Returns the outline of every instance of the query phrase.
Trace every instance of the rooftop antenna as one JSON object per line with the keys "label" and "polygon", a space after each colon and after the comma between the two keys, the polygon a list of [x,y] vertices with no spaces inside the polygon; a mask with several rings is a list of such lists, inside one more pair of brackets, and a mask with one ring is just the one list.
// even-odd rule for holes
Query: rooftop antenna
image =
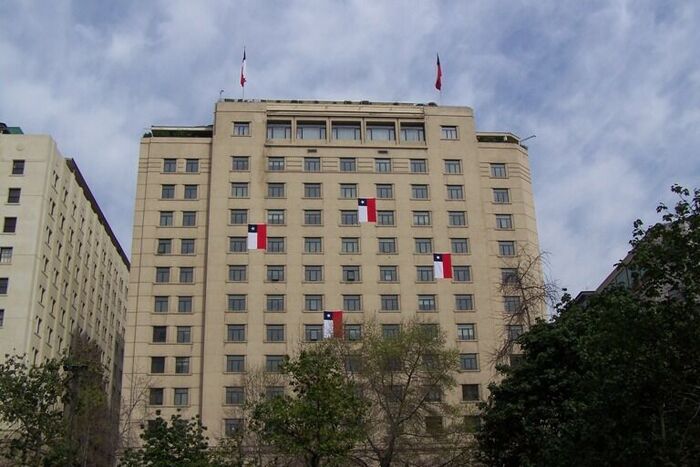
{"label": "rooftop antenna", "polygon": [[534,134],[519,140],[519,144],[521,144],[526,141],[530,139],[536,138],[536,135]]}

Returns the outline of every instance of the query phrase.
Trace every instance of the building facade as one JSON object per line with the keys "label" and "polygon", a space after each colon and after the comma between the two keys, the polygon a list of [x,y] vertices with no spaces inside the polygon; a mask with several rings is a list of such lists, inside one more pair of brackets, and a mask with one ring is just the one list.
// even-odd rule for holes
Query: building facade
{"label": "building facade", "polygon": [[129,262],[100,209],[74,160],[63,158],[51,137],[46,135],[26,135],[10,131],[0,134],[0,194],[5,198],[0,205],[0,220],[2,227],[0,234],[0,358],[7,354],[26,355],[30,363],[35,364],[65,354],[75,333],[83,334],[98,345],[102,352],[102,362],[109,371],[109,389],[112,396],[119,394],[121,383]]}
{"label": "building facade", "polygon": [[[124,394],[142,407],[131,422],[142,426],[144,420],[159,414],[167,418],[177,411],[187,417],[200,414],[213,440],[241,424],[238,406],[244,398],[244,374],[255,369],[271,372],[302,343],[322,339],[323,310],[342,310],[345,339],[360,339],[364,323],[376,322],[388,336],[410,317],[440,327],[460,353],[459,390],[447,397],[471,407],[487,397],[487,384],[496,377],[491,357],[505,335],[517,334],[518,329],[505,329],[508,302],[499,285],[519,247],[539,248],[527,150],[513,134],[475,132],[472,110],[466,107],[361,102],[225,101],[216,103],[213,125],[198,127],[155,127],[141,140],[125,352]],[[247,250],[248,224],[267,224],[266,249]],[[452,279],[435,279],[433,263],[435,253],[451,254]],[[376,223],[358,223],[358,198],[375,198]]]}

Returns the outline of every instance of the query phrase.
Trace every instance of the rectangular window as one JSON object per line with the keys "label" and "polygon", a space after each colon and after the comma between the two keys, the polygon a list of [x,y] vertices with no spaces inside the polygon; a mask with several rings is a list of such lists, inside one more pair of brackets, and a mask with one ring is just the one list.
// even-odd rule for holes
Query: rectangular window
{"label": "rectangular window", "polygon": [[341,210],[340,212],[341,216],[340,223],[345,226],[350,225],[358,225],[358,214],[357,210]]}
{"label": "rectangular window", "polygon": [[340,195],[339,195],[341,199],[357,199],[357,184],[353,184],[341,183],[340,186]]}
{"label": "rectangular window", "polygon": [[247,252],[247,237],[229,237],[229,252],[234,253]]}
{"label": "rectangular window", "polygon": [[433,243],[432,238],[414,238],[415,250],[415,254],[431,254],[433,251]]}
{"label": "rectangular window", "polygon": [[186,239],[181,239],[181,246],[180,253],[184,255],[190,255],[195,253],[195,239],[188,239],[184,238]]}
{"label": "rectangular window", "polygon": [[323,249],[322,248],[322,237],[304,237],[304,253],[322,253]]}
{"label": "rectangular window", "polygon": [[176,326],[176,343],[191,343],[191,326]]}
{"label": "rectangular window", "polygon": [[245,371],[245,356],[241,355],[226,355],[226,372],[231,373],[241,373]]}
{"label": "rectangular window", "polygon": [[462,401],[480,401],[479,392],[479,384],[462,384]]}
{"label": "rectangular window", "polygon": [[410,159],[410,169],[412,173],[427,173],[427,160],[425,159]]}
{"label": "rectangular window", "polygon": [[304,157],[304,172],[321,172],[321,163],[320,158],[316,157]]}
{"label": "rectangular window", "polygon": [[285,210],[281,209],[268,209],[267,212],[267,224],[272,225],[285,225]]}
{"label": "rectangular window", "polygon": [[285,198],[285,183],[267,183],[267,198]]}
{"label": "rectangular window", "polygon": [[155,252],[159,255],[171,254],[172,239],[158,239],[157,248],[157,252]]}
{"label": "rectangular window", "polygon": [[460,369],[464,371],[474,371],[478,370],[478,354],[474,353],[468,353],[464,354],[460,354]]}
{"label": "rectangular window", "polygon": [[186,226],[187,227],[196,225],[196,211],[183,211],[182,216],[182,226]]}
{"label": "rectangular window", "polygon": [[197,159],[186,159],[186,164],[185,168],[187,173],[195,173],[199,172],[199,160]]}
{"label": "rectangular window", "polygon": [[291,121],[269,121],[267,124],[267,139],[273,140],[274,139],[284,139],[288,140],[291,139]]}
{"label": "rectangular window", "polygon": [[361,139],[361,130],[360,123],[350,122],[333,122],[332,125],[332,138],[335,140],[354,140],[356,141]]}
{"label": "rectangular window", "polygon": [[440,435],[443,431],[443,417],[431,415],[425,417],[425,429],[426,433],[433,435]]}
{"label": "rectangular window", "polygon": [[519,296],[504,296],[504,311],[507,313],[518,313],[521,308],[521,301]]}
{"label": "rectangular window", "polygon": [[285,157],[272,156],[267,158],[267,167],[268,171],[285,171]]}
{"label": "rectangular window", "polygon": [[375,161],[375,171],[377,172],[384,173],[391,172],[391,160],[386,158],[376,158]]}
{"label": "rectangular window", "polygon": [[523,325],[506,325],[506,335],[508,340],[510,341],[514,341],[516,340],[523,334],[524,330]]}
{"label": "rectangular window", "polygon": [[241,324],[231,324],[227,326],[227,342],[246,342],[246,332],[245,325]]}
{"label": "rectangular window", "polygon": [[232,437],[236,435],[239,431],[243,429],[243,419],[239,418],[225,418],[224,421],[224,433],[226,437]]}
{"label": "rectangular window", "polygon": [[173,199],[175,196],[175,185],[169,184],[163,184],[165,185],[161,185],[161,198],[164,199]]}
{"label": "rectangular window", "polygon": [[495,188],[491,191],[493,191],[493,202],[499,204],[505,204],[510,203],[509,190],[507,189]]}
{"label": "rectangular window", "polygon": [[498,241],[499,256],[515,256],[515,241]]}
{"label": "rectangular window", "polygon": [[325,122],[297,122],[297,139],[314,140],[326,140],[326,126]]}
{"label": "rectangular window", "polygon": [[247,265],[228,265],[228,280],[231,282],[243,282],[247,281]]}
{"label": "rectangular window", "polygon": [[163,172],[168,173],[172,173],[176,172],[177,164],[177,159],[168,158],[163,160]]}
{"label": "rectangular window", "polygon": [[228,305],[227,310],[230,312],[243,312],[247,310],[247,296],[243,294],[229,294],[227,298]]}
{"label": "rectangular window", "polygon": [[323,281],[323,266],[317,265],[304,265],[304,280],[307,282],[319,282]]}
{"label": "rectangular window", "polygon": [[308,295],[304,295],[305,311],[323,311],[323,295],[315,295],[317,294],[312,295],[306,294]]}
{"label": "rectangular window", "polygon": [[17,218],[15,217],[6,217],[4,218],[3,229],[3,233],[15,233],[16,231],[17,222]]}
{"label": "rectangular window", "polygon": [[159,406],[163,405],[163,399],[164,392],[163,388],[149,388],[149,405]]}
{"label": "rectangular window", "polygon": [[369,141],[396,141],[395,129],[395,125],[392,123],[368,123],[366,129],[366,139]]}
{"label": "rectangular window", "polygon": [[285,265],[268,265],[266,268],[266,280],[273,282],[283,282],[285,279]]}
{"label": "rectangular window", "polygon": [[304,183],[304,198],[310,198],[314,199],[321,198],[321,183]]}
{"label": "rectangular window", "polygon": [[266,295],[266,312],[283,312],[285,309],[285,296],[280,294],[273,294],[269,295]]}
{"label": "rectangular window", "polygon": [[351,341],[358,341],[362,339],[362,324],[346,324],[344,327],[344,336],[346,340]]}
{"label": "rectangular window", "polygon": [[341,253],[348,254],[355,254],[360,252],[360,239],[357,237],[342,237],[341,240]]}
{"label": "rectangular window", "polygon": [[182,283],[193,283],[194,281],[194,268],[192,267],[181,267],[179,271],[179,282]]}
{"label": "rectangular window", "polygon": [[451,246],[451,252],[454,254],[469,254],[469,243],[467,238],[450,238]]}
{"label": "rectangular window", "polygon": [[152,326],[152,343],[165,343],[167,339],[167,326]]}
{"label": "rectangular window", "polygon": [[178,313],[192,313],[193,309],[193,296],[178,296]]}
{"label": "rectangular window", "polygon": [[390,339],[398,336],[401,331],[401,324],[382,324],[382,337],[385,339]]}
{"label": "rectangular window", "polygon": [[464,200],[464,189],[462,185],[446,185],[447,193],[447,198],[450,200]]}
{"label": "rectangular window", "polygon": [[0,264],[8,264],[12,262],[13,251],[13,247],[3,247],[1,248],[0,249]]}
{"label": "rectangular window", "polygon": [[490,169],[491,177],[494,178],[507,178],[506,165],[507,164],[499,163],[493,163],[491,164],[490,165]]}
{"label": "rectangular window", "polygon": [[231,156],[232,166],[232,171],[241,172],[249,171],[249,157],[245,156]]}
{"label": "rectangular window", "polygon": [[284,387],[282,386],[267,386],[265,389],[265,399],[269,399],[267,400],[273,399],[276,397],[280,397],[284,396]]}
{"label": "rectangular window", "polygon": [[151,357],[151,364],[150,373],[159,374],[161,374],[165,372],[165,357]]}
{"label": "rectangular window", "polygon": [[156,267],[156,278],[155,282],[158,283],[166,283],[170,281],[170,268],[168,267]]}
{"label": "rectangular window", "polygon": [[342,282],[357,282],[361,280],[360,273],[360,266],[353,265],[351,266],[341,266],[342,274]]}
{"label": "rectangular window", "polygon": [[441,126],[441,138],[444,139],[450,140],[454,140],[458,139],[457,128],[456,126]]}
{"label": "rectangular window", "polygon": [[465,211],[448,211],[448,225],[455,227],[462,227],[467,225],[467,216]]}
{"label": "rectangular window", "polygon": [[412,184],[411,187],[411,199],[428,199],[428,185],[422,184]]}
{"label": "rectangular window", "polygon": [[339,166],[341,172],[356,172],[357,170],[356,159],[354,158],[340,158],[340,162]]}
{"label": "rectangular window", "polygon": [[393,199],[393,184],[376,184],[376,195],[377,199]]}
{"label": "rectangular window", "polygon": [[436,299],[435,295],[418,295],[418,311],[436,311],[437,307],[436,306]]}
{"label": "rectangular window", "polygon": [[23,160],[13,160],[12,163],[12,172],[11,170],[12,175],[22,175],[24,174],[25,166],[25,161]]}
{"label": "rectangular window", "polygon": [[286,361],[286,356],[282,355],[267,355],[266,358],[266,364],[265,368],[266,372],[278,373],[281,369],[282,364]]}
{"label": "rectangular window", "polygon": [[398,267],[393,265],[383,265],[379,267],[379,282],[398,282]]}
{"label": "rectangular window", "polygon": [[8,191],[7,203],[10,204],[16,204],[20,202],[21,190],[20,188],[9,188]]}
{"label": "rectangular window", "polygon": [[237,225],[247,224],[248,215],[247,217],[248,210],[244,209],[230,209],[230,224]]}
{"label": "rectangular window", "polygon": [[428,211],[412,211],[413,226],[427,226],[431,225],[431,213]]}
{"label": "rectangular window", "polygon": [[241,405],[245,403],[245,393],[243,387],[225,387],[225,405]]}
{"label": "rectangular window", "polygon": [[231,196],[234,198],[249,198],[249,187],[248,183],[244,182],[231,182]]}
{"label": "rectangular window", "polygon": [[462,172],[461,160],[450,159],[446,159],[444,162],[444,172],[448,174],[461,174]]}
{"label": "rectangular window", "polygon": [[280,324],[276,324],[272,325],[266,325],[266,342],[284,342],[285,338],[285,329],[284,325]]}
{"label": "rectangular window", "polygon": [[315,325],[317,324],[312,325],[306,324],[308,325],[304,325],[304,340],[308,342],[314,342],[319,341],[323,339],[323,325]]}
{"label": "rectangular window", "polygon": [[421,142],[425,141],[424,128],[422,123],[400,123],[401,133],[401,140],[407,142]]}
{"label": "rectangular window", "polygon": [[250,123],[248,122],[234,122],[233,125],[233,136],[249,136],[250,134]]}
{"label": "rectangular window", "polygon": [[501,280],[502,284],[513,284],[517,283],[518,279],[517,269],[513,268],[501,268]]}
{"label": "rectangular window", "polygon": [[169,296],[154,296],[154,312],[159,313],[167,313],[169,310]]}
{"label": "rectangular window", "polygon": [[175,357],[175,374],[190,374],[190,357]]}
{"label": "rectangular window", "polygon": [[474,300],[472,294],[456,294],[455,297],[455,311],[472,311],[474,308]]}
{"label": "rectangular window", "polygon": [[475,324],[457,324],[457,339],[461,341],[470,341],[476,339],[475,328]]}
{"label": "rectangular window", "polygon": [[501,230],[513,230],[513,224],[512,215],[508,214],[496,214],[496,229]]}
{"label": "rectangular window", "polygon": [[399,295],[395,294],[384,294],[380,296],[381,304],[381,311],[397,311],[400,309],[399,302]]}
{"label": "rectangular window", "polygon": [[392,237],[379,237],[378,240],[378,252],[385,254],[393,254],[397,253],[397,245],[396,238]]}
{"label": "rectangular window", "polygon": [[434,268],[431,264],[431,266],[416,266],[417,278],[417,282],[432,282],[435,280],[434,275]]}
{"label": "rectangular window", "polygon": [[160,215],[159,224],[161,226],[172,226],[173,224],[173,211],[160,211]]}
{"label": "rectangular window", "polygon": [[453,282],[472,282],[471,271],[471,266],[453,266]]}
{"label": "rectangular window", "polygon": [[358,311],[362,310],[362,295],[343,295],[343,309],[346,311]]}
{"label": "rectangular window", "polygon": [[390,211],[377,211],[377,225],[390,226],[395,226],[395,215],[394,210]]}

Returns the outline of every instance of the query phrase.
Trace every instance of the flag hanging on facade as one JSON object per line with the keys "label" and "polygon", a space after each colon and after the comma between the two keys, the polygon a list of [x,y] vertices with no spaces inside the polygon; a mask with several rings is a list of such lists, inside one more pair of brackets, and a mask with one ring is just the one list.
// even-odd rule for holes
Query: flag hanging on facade
{"label": "flag hanging on facade", "polygon": [[376,208],[376,198],[358,198],[358,219],[360,223],[376,222],[377,213]]}
{"label": "flag hanging on facade", "polygon": [[433,254],[434,268],[434,277],[437,279],[448,279],[452,278],[452,273],[451,254],[443,253]]}
{"label": "flag hanging on facade", "polygon": [[246,56],[245,47],[241,66],[240,79],[240,87],[244,87],[247,80],[246,61]]}
{"label": "flag hanging on facade", "polygon": [[266,224],[249,224],[248,227],[247,246],[248,250],[261,249],[266,249],[266,243],[267,237],[266,228]]}
{"label": "flag hanging on facade", "polygon": [[440,91],[441,91],[442,83],[442,71],[439,57],[439,53],[437,56],[437,74],[435,84],[435,88]]}
{"label": "flag hanging on facade", "polygon": [[343,312],[339,310],[332,311],[324,311],[323,332],[323,339],[334,337],[339,338],[343,336],[342,320],[342,316]]}

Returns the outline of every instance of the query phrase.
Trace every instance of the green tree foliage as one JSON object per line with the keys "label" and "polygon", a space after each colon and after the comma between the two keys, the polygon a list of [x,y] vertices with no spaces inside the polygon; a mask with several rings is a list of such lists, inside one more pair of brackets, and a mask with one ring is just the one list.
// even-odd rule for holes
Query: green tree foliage
{"label": "green tree foliage", "polygon": [[344,377],[343,361],[340,352],[334,351],[331,343],[323,342],[301,350],[298,356],[283,365],[282,372],[288,376],[293,394],[269,399],[258,403],[253,411],[252,428],[260,432],[263,439],[275,449],[290,456],[304,459],[306,465],[314,467],[321,465],[344,465],[350,452],[364,435],[365,419],[365,404],[358,394],[354,385]]}
{"label": "green tree foliage", "polygon": [[673,210],[660,206],[663,222],[645,229],[640,221],[635,222],[632,257],[619,266],[630,271],[634,281],[627,287],[611,287],[582,304],[564,300],[553,322],[539,322],[520,339],[524,359],[515,367],[501,367],[505,379],[491,386],[491,395],[484,409],[484,422],[478,436],[483,460],[489,465],[694,465],[700,457],[700,309],[698,301],[700,250],[700,193],[673,186],[680,199]]}

